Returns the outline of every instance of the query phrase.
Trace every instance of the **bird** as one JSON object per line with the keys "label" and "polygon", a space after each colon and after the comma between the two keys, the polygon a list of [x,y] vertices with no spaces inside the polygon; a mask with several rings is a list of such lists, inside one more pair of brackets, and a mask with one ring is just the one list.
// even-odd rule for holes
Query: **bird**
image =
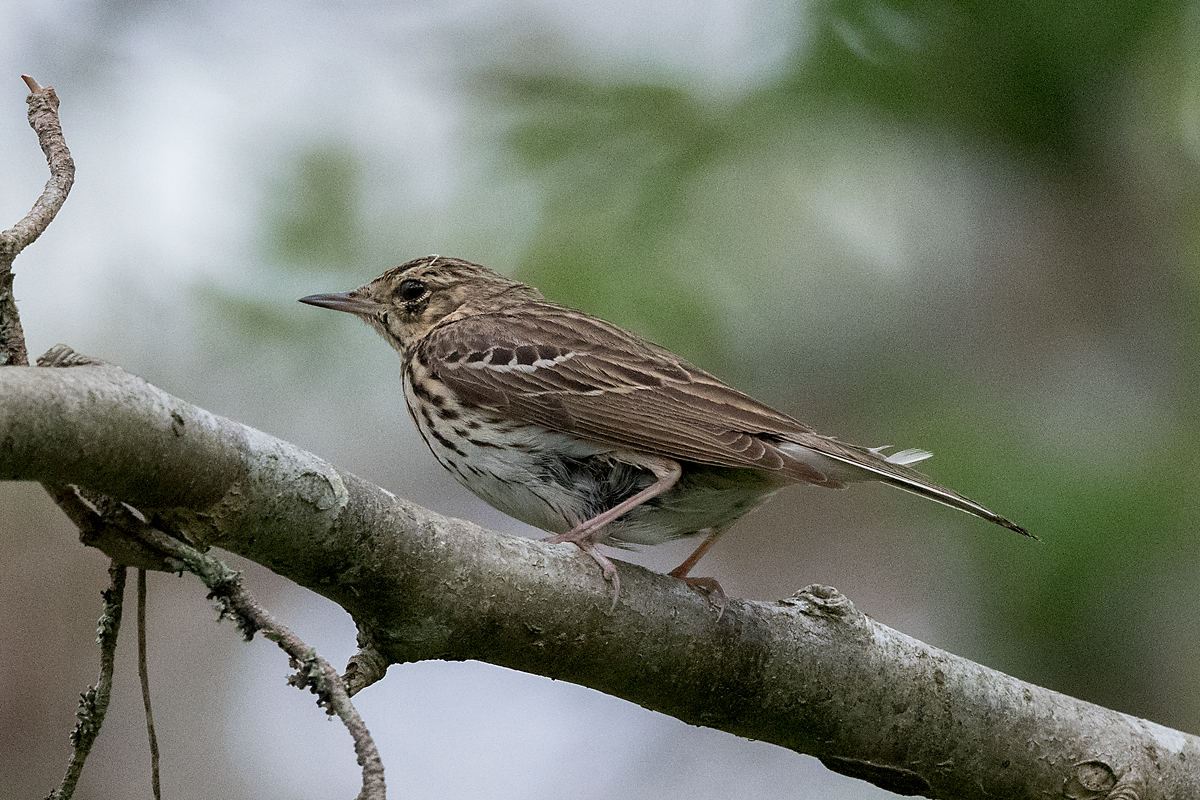
{"label": "bird", "polygon": [[505,514],[552,534],[545,541],[574,544],[596,562],[614,590],[610,614],[620,597],[619,572],[598,546],[654,545],[690,535],[703,537],[693,553],[669,575],[724,604],[724,593],[716,579],[689,575],[699,560],[737,520],[792,483],[840,490],[855,482],[880,481],[1034,538],[1027,530],[957,492],[937,484],[911,466],[932,454],[916,448],[887,454],[888,447],[861,447],[831,437],[731,387],[667,349],[596,316],[545,300],[538,289],[467,260],[431,255],[410,260],[351,292],[304,296],[299,302],[352,314],[370,325],[400,355],[403,393],[410,416],[436,460],[469,490]]}

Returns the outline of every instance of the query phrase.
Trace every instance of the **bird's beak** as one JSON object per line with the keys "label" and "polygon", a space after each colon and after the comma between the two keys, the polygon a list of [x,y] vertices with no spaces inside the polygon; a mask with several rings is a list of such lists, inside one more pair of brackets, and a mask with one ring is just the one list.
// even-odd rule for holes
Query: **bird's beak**
{"label": "bird's beak", "polygon": [[299,302],[319,307],[351,313],[361,317],[373,316],[381,306],[377,301],[351,293],[334,293],[332,294],[318,294],[300,298]]}

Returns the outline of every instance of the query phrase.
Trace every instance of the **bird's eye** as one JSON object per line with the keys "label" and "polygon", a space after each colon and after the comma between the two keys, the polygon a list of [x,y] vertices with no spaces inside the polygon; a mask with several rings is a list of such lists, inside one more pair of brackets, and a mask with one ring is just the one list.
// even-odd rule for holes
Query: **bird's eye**
{"label": "bird's eye", "polygon": [[397,289],[397,295],[403,302],[408,303],[414,302],[422,298],[427,292],[426,284],[422,281],[410,278],[402,280]]}

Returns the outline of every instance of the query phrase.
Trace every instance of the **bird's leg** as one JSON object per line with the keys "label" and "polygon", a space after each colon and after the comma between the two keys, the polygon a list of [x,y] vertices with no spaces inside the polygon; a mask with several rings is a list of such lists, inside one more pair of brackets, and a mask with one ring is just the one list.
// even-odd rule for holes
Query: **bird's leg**
{"label": "bird's leg", "polygon": [[712,580],[710,579],[702,579],[688,578],[688,573],[712,546],[723,531],[711,528],[703,531],[707,534],[701,543],[681,565],[666,574],[687,582],[699,580]]}
{"label": "bird's leg", "polygon": [[725,593],[715,578],[707,577],[698,578],[688,577],[688,573],[712,546],[724,531],[720,529],[710,528],[702,542],[681,565],[667,574],[682,581],[691,589],[702,592],[710,596],[715,595],[719,598],[718,605],[720,609],[718,616],[718,621],[723,613],[725,605]]}
{"label": "bird's leg", "polygon": [[546,538],[544,541],[555,543],[572,542],[583,548],[585,543],[594,544],[602,538],[601,531],[608,524],[637,506],[670,489],[679,479],[682,469],[679,463],[671,459],[645,455],[629,456],[622,454],[621,461],[648,468],[656,477],[656,482],[608,510],[577,525],[569,532]]}
{"label": "bird's leg", "polygon": [[606,525],[646,501],[670,489],[679,479],[682,469],[678,462],[670,459],[644,455],[626,457],[623,453],[622,461],[645,467],[655,475],[656,481],[652,485],[628,498],[612,508],[590,519],[578,524],[569,532],[549,537],[543,540],[552,543],[572,542],[589,555],[600,565],[604,578],[613,584],[614,592],[610,613],[614,610],[619,596],[619,577],[614,564],[596,548]]}

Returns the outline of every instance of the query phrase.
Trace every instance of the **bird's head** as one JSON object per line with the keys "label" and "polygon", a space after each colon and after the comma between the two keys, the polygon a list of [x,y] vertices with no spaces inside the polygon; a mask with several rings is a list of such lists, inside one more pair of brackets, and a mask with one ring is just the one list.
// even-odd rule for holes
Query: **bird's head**
{"label": "bird's head", "polygon": [[348,293],[310,295],[299,300],[304,303],[354,314],[376,329],[384,339],[403,356],[437,325],[465,317],[514,307],[524,301],[542,299],[536,289],[465,260],[432,255],[415,259],[388,271],[368,284]]}

